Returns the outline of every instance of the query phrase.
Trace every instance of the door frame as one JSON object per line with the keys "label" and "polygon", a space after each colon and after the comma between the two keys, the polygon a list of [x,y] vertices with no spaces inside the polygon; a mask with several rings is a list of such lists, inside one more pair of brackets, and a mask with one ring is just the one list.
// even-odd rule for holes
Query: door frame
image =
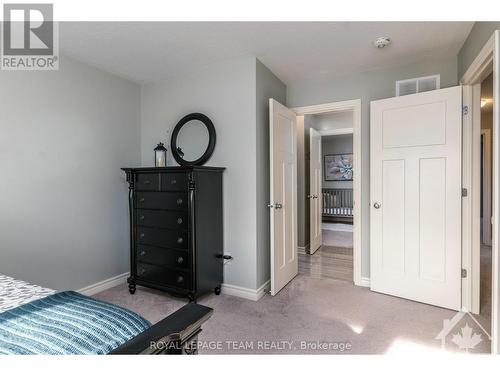
{"label": "door frame", "polygon": [[[369,278],[362,277],[361,268],[362,263],[361,238],[363,232],[362,223],[362,201],[361,197],[362,177],[362,172],[363,168],[362,161],[361,132],[361,99],[355,99],[343,101],[335,102],[300,107],[290,108],[298,115],[307,115],[327,113],[335,113],[353,111],[353,163],[356,169],[353,181],[353,198],[354,202],[353,206],[353,281],[355,285],[369,287]],[[339,129],[336,131],[343,131],[346,129]],[[320,132],[322,136],[328,134]],[[346,133],[335,133],[338,134],[348,134]]]}
{"label": "door frame", "polygon": [[479,172],[474,170],[473,166],[479,165],[480,151],[480,82],[493,71],[493,91],[494,105],[493,109],[492,146],[492,262],[491,345],[492,354],[500,354],[500,337],[499,280],[500,252],[498,248],[499,243],[500,193],[499,173],[500,153],[500,83],[500,31],[496,30],[480,51],[467,70],[460,81],[463,86],[463,106],[468,109],[464,112],[463,121],[463,187],[471,193],[463,200],[462,226],[463,239],[462,248],[462,260],[463,268],[469,273],[469,277],[462,279],[462,306],[465,311],[479,311],[479,260],[480,242],[479,238],[480,224],[479,206],[480,188]]}
{"label": "door frame", "polygon": [[492,146],[491,129],[481,129],[481,138],[483,147],[482,154],[482,174],[481,178],[482,182],[482,210],[483,214],[482,235],[483,243],[488,246],[491,246],[491,236],[492,232],[491,219],[492,208],[491,206],[492,202],[491,198],[492,190],[491,188],[492,184],[492,162],[491,158],[492,154]]}

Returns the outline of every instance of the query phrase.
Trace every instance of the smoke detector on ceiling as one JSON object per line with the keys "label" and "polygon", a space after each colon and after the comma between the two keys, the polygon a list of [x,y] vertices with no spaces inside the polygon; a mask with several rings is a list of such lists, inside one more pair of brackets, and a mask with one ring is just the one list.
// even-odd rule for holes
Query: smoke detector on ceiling
{"label": "smoke detector on ceiling", "polygon": [[391,43],[391,38],[389,37],[379,37],[373,42],[375,47],[379,48],[379,49],[383,48],[387,46]]}

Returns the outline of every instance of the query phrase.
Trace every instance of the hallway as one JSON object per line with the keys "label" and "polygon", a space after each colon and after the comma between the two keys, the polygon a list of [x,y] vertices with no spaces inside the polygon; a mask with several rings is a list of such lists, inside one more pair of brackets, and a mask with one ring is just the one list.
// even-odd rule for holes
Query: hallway
{"label": "hallway", "polygon": [[323,245],[312,255],[299,253],[299,273],[316,278],[327,278],[351,282],[353,281],[353,233],[351,224],[345,224],[322,222],[322,233]]}

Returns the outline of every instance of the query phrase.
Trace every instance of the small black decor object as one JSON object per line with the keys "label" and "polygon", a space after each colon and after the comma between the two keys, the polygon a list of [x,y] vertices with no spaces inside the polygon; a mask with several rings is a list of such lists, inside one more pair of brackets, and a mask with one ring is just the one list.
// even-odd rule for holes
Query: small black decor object
{"label": "small black decor object", "polygon": [[174,128],[171,139],[171,148],[174,159],[180,166],[200,166],[206,163],[212,155],[215,147],[216,139],[216,132],[213,123],[206,115],[199,113],[191,113],[180,120]]}
{"label": "small black decor object", "polygon": [[165,167],[166,165],[166,154],[167,150],[164,146],[164,144],[160,142],[156,147],[154,150],[155,154],[155,167]]}

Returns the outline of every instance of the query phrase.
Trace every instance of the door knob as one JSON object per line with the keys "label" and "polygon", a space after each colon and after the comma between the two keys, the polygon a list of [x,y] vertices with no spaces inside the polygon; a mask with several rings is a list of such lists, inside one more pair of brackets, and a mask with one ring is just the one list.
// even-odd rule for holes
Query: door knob
{"label": "door knob", "polygon": [[375,202],[373,206],[375,209],[379,209],[381,206],[382,205],[378,202]]}

